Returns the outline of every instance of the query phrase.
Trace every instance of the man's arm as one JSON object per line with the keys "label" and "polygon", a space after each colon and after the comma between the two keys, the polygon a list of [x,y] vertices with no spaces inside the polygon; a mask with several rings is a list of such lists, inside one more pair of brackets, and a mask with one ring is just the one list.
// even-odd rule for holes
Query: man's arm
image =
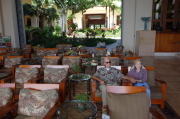
{"label": "man's arm", "polygon": [[105,82],[99,78],[95,76],[92,76],[92,78],[100,82],[101,85],[105,85]]}

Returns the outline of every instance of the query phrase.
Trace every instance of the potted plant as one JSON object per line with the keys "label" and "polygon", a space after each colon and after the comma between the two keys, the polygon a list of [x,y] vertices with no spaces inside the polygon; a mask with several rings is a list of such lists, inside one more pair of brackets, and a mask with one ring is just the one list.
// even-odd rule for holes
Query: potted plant
{"label": "potted plant", "polygon": [[86,93],[80,93],[76,95],[77,104],[77,108],[80,109],[84,110],[85,108],[86,110],[86,104],[87,106],[89,95],[88,97],[88,92],[84,92]]}
{"label": "potted plant", "polygon": [[80,71],[81,73],[82,71],[82,70],[80,66],[76,64],[74,64],[72,68],[75,72],[76,71],[77,76],[80,77],[81,77]]}
{"label": "potted plant", "polygon": [[88,57],[87,60],[88,61],[87,64],[91,64],[92,60],[92,57]]}

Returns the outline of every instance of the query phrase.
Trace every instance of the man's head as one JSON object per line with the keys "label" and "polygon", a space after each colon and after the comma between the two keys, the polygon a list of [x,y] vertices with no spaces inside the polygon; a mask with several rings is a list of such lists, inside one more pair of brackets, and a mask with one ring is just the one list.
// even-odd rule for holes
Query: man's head
{"label": "man's head", "polygon": [[104,64],[106,68],[110,68],[111,66],[111,60],[108,58],[104,58]]}

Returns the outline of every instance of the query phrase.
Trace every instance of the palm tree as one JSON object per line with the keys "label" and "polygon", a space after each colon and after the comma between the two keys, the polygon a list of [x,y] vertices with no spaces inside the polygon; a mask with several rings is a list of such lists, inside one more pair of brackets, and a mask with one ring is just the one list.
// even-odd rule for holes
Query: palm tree
{"label": "palm tree", "polygon": [[44,28],[44,22],[46,18],[48,22],[49,25],[50,23],[50,22],[54,20],[59,18],[59,16],[55,8],[52,8],[54,4],[53,5],[53,0],[33,0],[32,3],[32,5],[28,4],[27,3],[23,5],[24,15],[35,16],[39,17],[39,26],[42,31]]}

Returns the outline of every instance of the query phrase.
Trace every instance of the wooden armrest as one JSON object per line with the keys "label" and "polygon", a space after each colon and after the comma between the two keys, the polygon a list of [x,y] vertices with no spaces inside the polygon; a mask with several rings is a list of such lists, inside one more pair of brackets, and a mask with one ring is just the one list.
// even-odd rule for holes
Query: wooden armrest
{"label": "wooden armrest", "polygon": [[5,83],[5,81],[10,79],[14,79],[14,76],[10,76],[5,78],[4,78],[0,80],[0,83]]}
{"label": "wooden armrest", "polygon": [[61,79],[61,82],[67,82],[68,80],[67,76],[66,79],[65,77],[62,81]]}
{"label": "wooden armrest", "polygon": [[14,103],[8,106],[0,111],[0,118],[1,118],[6,114],[13,110],[17,109],[18,105],[17,101],[16,103],[15,101]]}
{"label": "wooden armrest", "polygon": [[166,82],[162,80],[155,79],[156,81],[162,84],[166,84]]}
{"label": "wooden armrest", "polygon": [[55,113],[60,104],[60,102],[57,102],[48,112],[44,118],[42,119],[51,119]]}
{"label": "wooden armrest", "polygon": [[42,77],[37,77],[29,79],[28,82],[29,83],[35,83],[39,80],[44,79],[44,76],[40,76]]}
{"label": "wooden armrest", "polygon": [[133,83],[126,79],[123,79],[121,80],[122,86],[132,86],[133,84]]}
{"label": "wooden armrest", "polygon": [[150,112],[153,116],[155,119],[165,119],[165,117],[159,112],[155,109],[151,107],[150,108]]}

